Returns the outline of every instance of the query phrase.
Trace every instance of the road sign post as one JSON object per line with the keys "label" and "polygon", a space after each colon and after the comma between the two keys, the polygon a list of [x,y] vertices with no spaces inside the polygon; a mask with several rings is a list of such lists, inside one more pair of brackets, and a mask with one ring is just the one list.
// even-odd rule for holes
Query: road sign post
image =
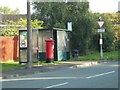
{"label": "road sign post", "polygon": [[99,45],[100,43],[100,57],[101,61],[103,58],[103,54],[102,43],[103,45],[102,33],[105,32],[105,28],[104,30],[102,27],[104,23],[104,22],[101,18],[100,16],[99,19],[97,22],[100,28],[101,29],[98,29],[99,34],[100,33]]}
{"label": "road sign post", "polygon": [[103,41],[102,36],[102,32],[100,32],[100,58],[102,61],[103,57],[103,51],[102,47]]}

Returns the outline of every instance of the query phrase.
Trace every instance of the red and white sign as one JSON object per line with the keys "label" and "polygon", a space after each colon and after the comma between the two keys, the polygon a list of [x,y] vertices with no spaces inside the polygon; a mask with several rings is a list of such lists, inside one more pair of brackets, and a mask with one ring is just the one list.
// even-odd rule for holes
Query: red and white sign
{"label": "red and white sign", "polygon": [[98,24],[101,29],[104,23],[104,21],[97,21]]}

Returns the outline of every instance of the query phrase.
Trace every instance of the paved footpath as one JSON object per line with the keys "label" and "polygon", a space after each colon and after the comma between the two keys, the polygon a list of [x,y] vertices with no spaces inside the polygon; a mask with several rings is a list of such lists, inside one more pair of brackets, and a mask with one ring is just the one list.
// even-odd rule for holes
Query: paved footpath
{"label": "paved footpath", "polygon": [[54,65],[50,64],[52,65],[42,66],[33,66],[31,69],[23,68],[18,69],[9,71],[2,72],[2,76],[1,77],[0,75],[1,79],[6,79],[20,76],[25,75],[39,73],[47,72],[50,71],[57,70],[69,67],[75,67],[73,68],[77,67],[75,68],[80,67],[85,67],[98,64],[98,62],[96,61],[62,61],[64,62],[60,62],[63,64]]}

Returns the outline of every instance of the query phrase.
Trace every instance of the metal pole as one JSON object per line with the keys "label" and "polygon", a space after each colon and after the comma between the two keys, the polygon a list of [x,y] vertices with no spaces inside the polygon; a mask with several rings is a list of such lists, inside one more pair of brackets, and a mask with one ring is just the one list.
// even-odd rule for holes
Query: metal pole
{"label": "metal pole", "polygon": [[32,33],[31,28],[30,21],[31,21],[30,8],[30,0],[27,0],[27,68],[32,68],[32,50],[31,43],[32,39],[31,34]]}
{"label": "metal pole", "polygon": [[[102,61],[103,57],[103,53],[102,46],[102,42],[101,40],[100,47],[100,58]],[[102,32],[100,32],[100,38],[102,41]]]}

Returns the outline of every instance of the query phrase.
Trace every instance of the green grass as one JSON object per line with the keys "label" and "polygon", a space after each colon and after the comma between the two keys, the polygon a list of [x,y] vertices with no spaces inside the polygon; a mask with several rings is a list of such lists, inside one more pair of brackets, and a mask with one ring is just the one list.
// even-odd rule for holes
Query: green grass
{"label": "green grass", "polygon": [[16,69],[25,67],[25,65],[21,65],[17,62],[3,62],[2,65],[2,71],[4,71],[15,70]]}
{"label": "green grass", "polygon": [[[97,52],[92,54],[81,56],[79,56],[78,59],[74,58],[70,59],[73,60],[100,60],[100,54],[101,53]],[[110,52],[104,52],[103,55],[103,60],[118,60],[118,51],[114,51]]]}
{"label": "green grass", "polygon": [[118,51],[113,51],[111,52],[105,53],[104,55],[104,59],[109,60],[118,60]]}
{"label": "green grass", "polygon": [[[26,66],[27,65],[22,65],[18,63],[20,62],[2,62],[4,63],[0,64],[1,65],[0,70],[5,71],[14,70],[20,68],[25,68]],[[39,61],[39,65],[52,65],[60,64],[60,62],[56,61],[53,62],[55,63],[47,63],[44,61]],[[35,65],[38,65],[37,63],[33,63],[33,67]]]}
{"label": "green grass", "polygon": [[[20,68],[25,68],[26,66],[27,65],[22,65],[18,63],[20,62],[2,62],[4,63],[0,64],[0,70],[5,71],[14,70]],[[72,61],[79,60],[100,60],[100,53],[98,52],[96,53],[95,53],[88,55],[83,56],[79,56],[78,59],[72,58],[71,59]],[[104,60],[118,60],[118,51],[114,51],[110,52],[104,52],[103,55]],[[60,64],[62,63],[58,61],[54,61],[54,63],[46,63],[46,61],[39,61],[39,65],[53,65]],[[32,64],[34,65],[38,64],[36,63]]]}

